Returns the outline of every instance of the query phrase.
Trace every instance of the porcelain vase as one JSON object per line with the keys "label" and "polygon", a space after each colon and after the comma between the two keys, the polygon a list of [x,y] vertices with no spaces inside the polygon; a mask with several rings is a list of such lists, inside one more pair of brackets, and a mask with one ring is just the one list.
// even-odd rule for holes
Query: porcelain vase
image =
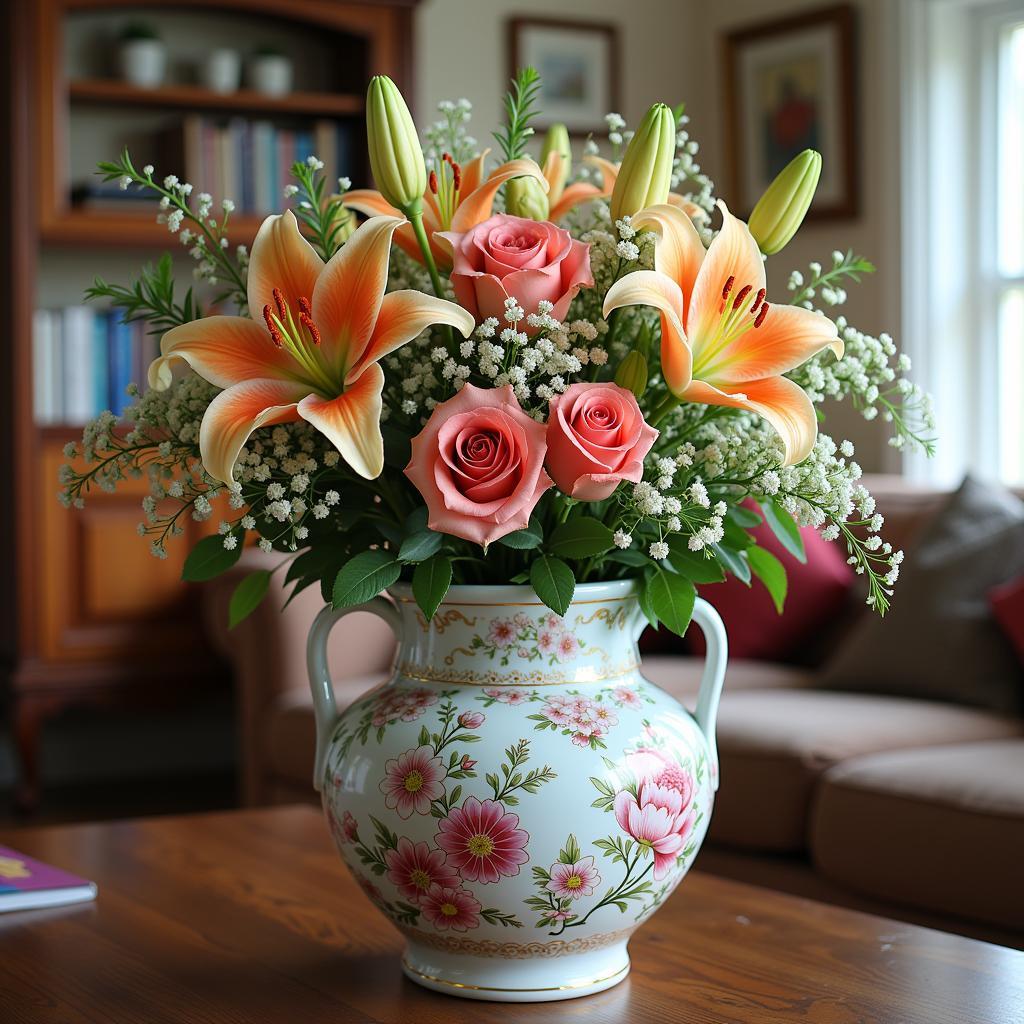
{"label": "porcelain vase", "polygon": [[[642,676],[637,640],[645,625],[631,580],[581,585],[564,617],[553,613],[525,586],[454,586],[429,623],[404,585],[355,609],[324,609],[310,631],[309,668],[317,722],[315,781],[337,849],[364,891],[406,938],[402,967],[413,982],[462,997],[521,1002],[571,998],[607,989],[627,977],[629,936],[665,902],[694,861],[709,823],[718,778],[714,726],[726,662],[725,630],[713,608],[698,598],[693,619],[706,636],[708,654],[695,713]],[[327,664],[326,643],[333,624],[354,610],[373,611],[393,626],[399,649],[391,679],[338,714]]]}

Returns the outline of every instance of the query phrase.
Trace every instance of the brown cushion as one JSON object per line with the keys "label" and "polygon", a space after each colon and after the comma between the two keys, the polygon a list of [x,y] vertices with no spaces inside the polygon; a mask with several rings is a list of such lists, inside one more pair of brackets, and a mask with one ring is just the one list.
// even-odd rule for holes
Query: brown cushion
{"label": "brown cushion", "polygon": [[[703,658],[678,655],[645,655],[642,659],[641,672],[646,678],[690,707],[695,704],[705,663]],[[808,670],[780,664],[755,660],[730,660],[724,686],[727,692],[755,689],[797,688],[810,685],[814,677]]]}
{"label": "brown cushion", "polygon": [[888,615],[863,617],[825,669],[820,685],[834,689],[906,695],[1013,712],[1024,710],[1024,678],[1012,648],[994,620],[987,600],[990,589],[1024,572],[1024,502],[1004,489],[984,485],[968,477],[923,533],[906,562]]}
{"label": "brown cushion", "polygon": [[877,754],[840,764],[827,773],[819,786],[811,821],[811,850],[818,869],[828,877],[866,895],[1024,930],[1024,882],[1021,871],[1024,852],[1024,738]]}
{"label": "brown cushion", "polygon": [[[312,788],[316,730],[311,698],[309,691],[293,690],[278,697],[266,710],[263,740],[268,779],[276,777]],[[369,676],[349,679],[334,686],[338,709],[343,709],[384,680],[380,677]]]}
{"label": "brown cushion", "polygon": [[869,695],[787,690],[734,692],[723,695],[718,724],[718,745],[722,778],[710,827],[710,840],[726,845],[769,851],[799,851],[806,847],[808,810],[814,789],[823,773],[840,761],[874,752],[1024,735],[1024,724],[1020,720],[985,711],[938,703]]}

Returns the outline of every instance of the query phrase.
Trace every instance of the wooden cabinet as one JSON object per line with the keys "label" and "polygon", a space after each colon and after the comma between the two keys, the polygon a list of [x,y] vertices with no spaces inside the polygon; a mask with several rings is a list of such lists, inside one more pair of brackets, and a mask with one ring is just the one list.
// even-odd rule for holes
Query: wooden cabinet
{"label": "wooden cabinet", "polygon": [[[407,91],[410,85],[411,13],[415,0],[339,3],[323,0],[38,0],[31,4],[4,4],[0,13],[0,124],[9,157],[0,163],[0,232],[0,302],[5,312],[5,343],[0,348],[0,480],[0,673],[17,743],[23,804],[37,799],[39,729],[55,710],[77,701],[162,703],[184,699],[199,686],[228,684],[227,670],[217,663],[202,634],[195,591],[179,579],[183,555],[205,527],[194,523],[166,561],[153,558],[136,532],[146,481],[128,481],[113,494],[93,493],[82,510],[64,510],[56,500],[63,445],[80,434],[77,425],[37,427],[32,402],[32,313],[47,270],[47,254],[69,248],[87,265],[91,256],[123,252],[137,262],[174,243],[148,210],[103,212],[74,206],[71,188],[83,157],[69,141],[89,136],[78,119],[94,118],[116,137],[120,117],[126,126],[196,113],[236,118],[361,120],[366,76],[388,73]],[[84,70],[76,60],[76,38],[138,18],[154,20],[180,39],[192,20],[202,51],[216,34],[252,39],[254,26],[270,41],[307,47],[309,60],[297,63],[296,91],[281,98],[264,97],[246,88],[227,95],[214,94],[180,77],[154,90],[137,89],[113,77],[110,67]],[[242,215],[234,219],[233,241],[251,243],[260,218]],[[358,176],[366,171],[365,137],[359,125]]]}

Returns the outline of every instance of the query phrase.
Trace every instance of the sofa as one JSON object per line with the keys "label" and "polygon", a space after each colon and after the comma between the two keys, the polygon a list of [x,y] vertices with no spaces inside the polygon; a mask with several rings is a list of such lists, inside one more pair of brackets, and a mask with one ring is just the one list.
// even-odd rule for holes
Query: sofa
{"label": "sofa", "polygon": [[[731,661],[717,723],[722,780],[708,837],[697,863],[698,869],[824,901],[1024,949],[1024,720],[1013,714],[913,698],[822,689],[816,683],[842,627],[865,613],[861,596],[851,595],[849,607],[834,623],[836,631],[817,662],[799,665],[750,660]],[[305,635],[322,602],[313,587],[284,607],[285,593],[275,591],[251,617],[228,632],[227,603],[239,576],[264,557],[254,551],[204,591],[205,618],[212,640],[234,667],[242,797],[246,805],[317,800],[311,784],[315,732],[305,669]],[[354,614],[342,620],[331,635],[330,656],[339,706],[344,706],[387,676],[395,646],[388,626],[372,615]],[[879,476],[866,481],[886,519],[885,535],[913,557],[914,535],[944,502],[943,492],[912,486],[896,476]],[[703,661],[676,652],[645,655],[643,674],[693,707]]]}

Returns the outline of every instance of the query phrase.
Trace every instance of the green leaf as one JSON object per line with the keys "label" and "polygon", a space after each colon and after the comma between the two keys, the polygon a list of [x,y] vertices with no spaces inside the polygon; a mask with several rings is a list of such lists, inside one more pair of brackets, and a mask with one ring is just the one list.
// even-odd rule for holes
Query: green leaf
{"label": "green leaf", "polygon": [[724,573],[720,565],[714,558],[705,556],[701,551],[694,552],[689,550],[686,537],[674,535],[667,540],[670,550],[668,561],[677,572],[697,584],[706,584],[724,581]]}
{"label": "green leaf", "polygon": [[390,553],[372,549],[356,556],[343,566],[335,579],[332,596],[332,603],[335,608],[350,607],[369,601],[383,590],[398,580],[401,570],[400,566]]}
{"label": "green leaf", "polygon": [[272,574],[267,570],[257,570],[245,577],[235,588],[231,596],[229,604],[229,628],[232,629],[256,609],[267,594]]}
{"label": "green leaf", "polygon": [[806,563],[806,556],[802,536],[799,528],[791,516],[775,498],[760,504],[765,516],[765,520],[776,537],[787,551],[802,563]]}
{"label": "green leaf", "polygon": [[734,505],[729,507],[727,514],[728,519],[745,529],[751,529],[761,524],[763,518],[757,512],[743,505]]}
{"label": "green leaf", "polygon": [[719,544],[713,544],[712,548],[721,565],[743,583],[750,585],[751,571],[744,552],[736,552]]}
{"label": "green leaf", "polygon": [[778,558],[766,549],[754,546],[747,551],[747,555],[751,571],[765,586],[772,598],[778,613],[782,614],[787,592],[787,574],[785,568]]}
{"label": "green leaf", "polygon": [[407,536],[417,533],[427,529],[429,516],[428,509],[424,506],[419,506],[406,517],[403,525],[404,531]]}
{"label": "green leaf", "polygon": [[553,531],[546,544],[547,549],[553,554],[562,558],[578,559],[590,557],[610,550],[614,546],[612,530],[597,519],[584,516],[561,524]]}
{"label": "green leaf", "polygon": [[570,605],[575,591],[576,581],[571,569],[560,559],[545,554],[534,561],[530,570],[530,581],[536,594],[545,604],[559,615],[564,615]]}
{"label": "green leaf", "polygon": [[638,602],[643,613],[652,627],[657,630],[660,625],[660,620],[652,602],[649,586],[650,579],[649,575],[645,575],[643,584],[640,588],[637,594]]}
{"label": "green leaf", "polygon": [[674,633],[680,636],[684,635],[691,620],[696,596],[695,588],[692,582],[679,575],[667,572],[660,567],[656,567],[649,577],[646,586],[649,593],[650,602],[659,619]]}
{"label": "green leaf", "polygon": [[410,563],[423,562],[439,550],[443,541],[443,535],[434,531],[426,529],[410,535],[402,542],[398,556],[400,561]]}
{"label": "green leaf", "polygon": [[451,560],[443,554],[436,554],[417,565],[413,575],[412,586],[413,594],[418,605],[428,622],[432,619],[438,607],[449,589],[453,575]]}
{"label": "green leaf", "polygon": [[186,558],[182,572],[182,579],[189,582],[204,582],[214,578],[233,566],[239,561],[243,548],[244,534],[238,537],[238,542],[232,551],[224,547],[224,537],[220,535],[208,536],[199,541]]}
{"label": "green leaf", "polygon": [[606,561],[622,564],[634,567],[641,567],[649,565],[651,561],[649,557],[640,551],[636,550],[627,549],[625,550],[615,550],[606,557]]}
{"label": "green leaf", "polygon": [[532,524],[525,528],[508,534],[499,539],[498,543],[513,549],[524,550],[536,548],[542,543],[543,538],[541,533],[534,530]]}
{"label": "green leaf", "polygon": [[407,432],[390,423],[381,423],[380,428],[384,443],[384,455],[386,464],[398,470],[404,470],[411,457],[411,441]]}

